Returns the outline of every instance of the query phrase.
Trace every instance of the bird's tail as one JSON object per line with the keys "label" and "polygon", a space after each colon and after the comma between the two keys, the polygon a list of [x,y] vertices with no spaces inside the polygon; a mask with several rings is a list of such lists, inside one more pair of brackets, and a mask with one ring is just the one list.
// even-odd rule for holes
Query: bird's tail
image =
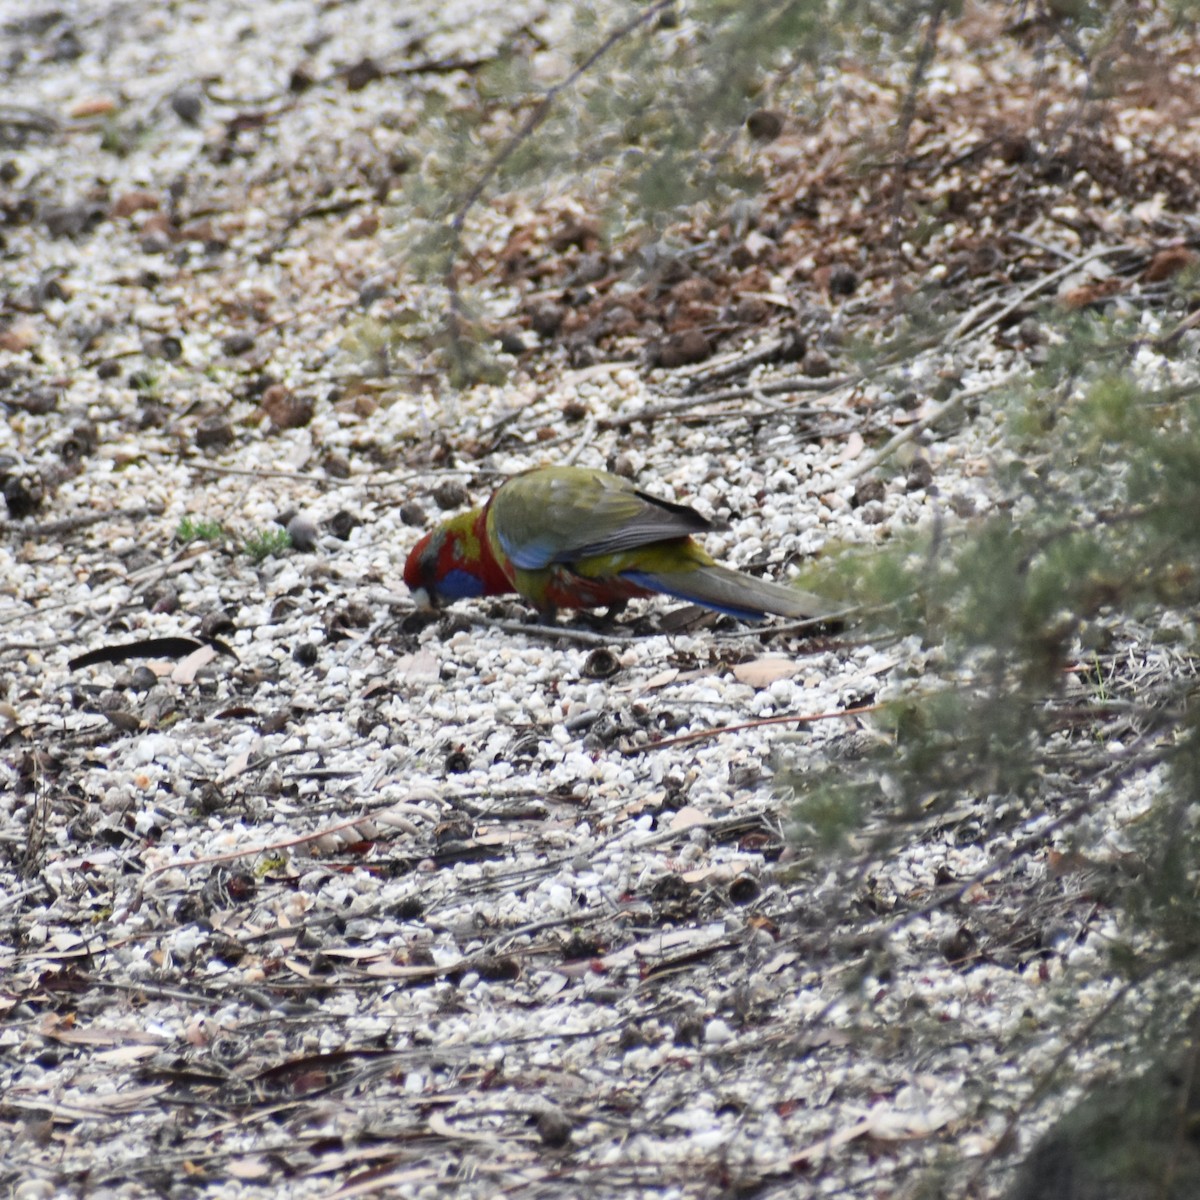
{"label": "bird's tail", "polygon": [[800,619],[827,616],[833,612],[832,605],[809,593],[714,564],[673,572],[622,572],[623,576],[648,590],[669,595],[744,620],[760,620],[768,614]]}

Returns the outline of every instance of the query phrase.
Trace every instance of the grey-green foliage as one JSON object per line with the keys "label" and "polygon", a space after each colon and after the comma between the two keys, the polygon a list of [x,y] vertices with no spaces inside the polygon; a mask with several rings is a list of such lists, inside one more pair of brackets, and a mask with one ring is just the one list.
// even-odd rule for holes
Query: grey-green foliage
{"label": "grey-green foliage", "polygon": [[1036,1144],[1008,1192],[1008,1200],[1193,1200],[1200,1188],[1200,1138],[1197,1134],[1200,1117],[1200,1058],[1194,1038],[1142,1072],[1104,1081],[1070,1111]]}
{"label": "grey-green foliage", "polygon": [[403,223],[405,267],[416,277],[450,284],[452,301],[444,340],[429,334],[456,387],[498,378],[503,369],[485,346],[486,312],[472,303],[462,267],[471,261],[474,212],[499,194],[521,190],[538,200],[562,192],[585,201],[605,242],[629,250],[658,241],[682,215],[723,220],[739,201],[760,191],[766,179],[757,147],[745,131],[746,117],[759,107],[779,107],[799,123],[814,125],[836,114],[839,65],[846,59],[894,89],[899,103],[911,81],[918,48],[931,27],[959,10],[958,0],[762,0],[695,0],[687,5],[659,1],[620,9],[584,3],[573,6],[570,41],[555,46],[562,66],[551,79],[535,76],[520,38],[472,76],[472,97],[450,105],[441,94],[430,95],[411,150],[420,168],[406,177],[396,214]]}
{"label": "grey-green foliage", "polygon": [[[1165,762],[1167,786],[1156,812],[1129,834],[1153,868],[1128,903],[1177,954],[1200,945],[1200,846],[1182,813],[1200,791],[1200,741],[1194,699],[1195,613],[1200,590],[1200,385],[1151,386],[1130,365],[1128,328],[1092,313],[1060,326],[1060,353],[1009,398],[1010,433],[995,512],[853,561],[858,594],[883,608],[879,631],[915,637],[937,652],[902,700],[890,702],[879,720],[885,737],[864,760],[803,778],[783,776],[798,791],[802,840],[829,846],[839,833],[828,814],[845,826],[847,811],[883,813],[896,822],[986,796],[1034,797],[1058,771],[1070,776],[1083,804],[1112,778],[1127,778]],[[1151,659],[1162,645],[1170,648],[1171,667],[1126,678],[1117,666],[1101,680],[1090,678],[1087,664]],[[1087,741],[1089,727],[1116,728],[1121,754]],[[1066,701],[1063,688],[1071,678],[1085,683]]]}
{"label": "grey-green foliage", "polygon": [[831,6],[823,0],[776,0],[750,5],[723,0],[701,0],[683,7],[660,0],[613,15],[612,6],[574,5],[570,44],[556,46],[563,64],[557,79],[534,78],[519,43],[473,76],[474,103],[449,104],[431,95],[414,154],[421,167],[406,179],[397,215],[405,224],[404,253],[408,272],[427,280],[450,282],[453,297],[445,340],[430,334],[455,387],[498,378],[496,360],[483,344],[481,311],[472,304],[457,270],[470,259],[474,207],[502,192],[522,189],[543,196],[566,191],[587,201],[607,242],[653,240],[684,210],[705,204],[716,214],[763,183],[753,152],[748,154],[743,124],[753,108],[776,99],[773,82],[787,82],[797,110],[820,115],[819,82],[846,43],[868,57],[885,41],[893,52],[937,0],[876,6],[850,0]]}
{"label": "grey-green foliage", "polygon": [[[998,504],[987,513],[839,566],[860,597],[881,608],[876,631],[881,638],[903,635],[930,652],[902,698],[885,705],[866,753],[805,773],[786,768],[778,780],[795,790],[796,848],[814,857],[838,851],[865,865],[900,848],[941,815],[1001,808],[1057,818],[1061,836],[1089,857],[1102,830],[1118,833],[1124,853],[1107,875],[1097,902],[1116,911],[1122,934],[1107,940],[1109,969],[1139,996],[1155,981],[1194,980],[1200,954],[1200,719],[1196,614],[1200,611],[1200,382],[1165,386],[1148,383],[1130,323],[1092,312],[1058,323],[1055,352],[1040,373],[1010,390],[1008,447],[999,453]],[[1014,1199],[1141,1200],[1199,1195],[1195,1113],[1163,1098],[1154,1070],[1112,1098],[1105,1087],[1043,1142],[1018,1179]],[[1154,773],[1153,802],[1143,816],[1112,830],[1104,803],[1118,788]],[[1140,1070],[1146,1054],[1123,1008],[1096,1034],[1126,1045],[1130,1074]],[[1177,346],[1163,377],[1194,375],[1194,347]],[[1140,1002],[1164,1030],[1177,1023],[1178,1000]],[[1056,1089],[1069,1083],[1074,1055],[1061,1061],[1055,1078],[1029,1083]],[[1187,294],[1173,300],[1181,316],[1194,302]],[[1023,847],[1025,853],[1041,852],[1049,834]]]}
{"label": "grey-green foliage", "polygon": [[[770,95],[771,81],[809,82],[827,70],[844,44],[854,43],[861,53],[886,30],[891,46],[930,8],[930,3],[873,6],[853,1],[832,7],[823,0],[780,0],[750,5],[723,0],[700,0],[687,6],[664,4],[629,7],[624,26],[610,6],[574,5],[571,44],[556,47],[563,59],[562,75],[550,81],[534,77],[519,45],[487,65],[474,76],[475,104],[448,109],[432,100],[427,128],[434,131],[418,178],[407,181],[403,203],[430,222],[427,236],[408,246],[409,261],[429,275],[442,275],[462,250],[446,224],[482,180],[487,194],[522,188],[583,192],[598,208],[614,238],[646,226],[656,227],[698,200],[721,202],[761,182],[735,140],[748,113]],[[519,133],[531,117],[537,117],[524,136]]]}

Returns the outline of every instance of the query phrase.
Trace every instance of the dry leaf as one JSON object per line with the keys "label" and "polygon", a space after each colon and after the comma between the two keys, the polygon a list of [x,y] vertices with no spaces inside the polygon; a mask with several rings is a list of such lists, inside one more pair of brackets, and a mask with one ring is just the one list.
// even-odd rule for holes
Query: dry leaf
{"label": "dry leaf", "polygon": [[640,687],[643,692],[656,690],[669,684],[678,678],[680,671],[676,668],[669,668],[655,674]]}
{"label": "dry leaf", "polygon": [[38,341],[38,333],[32,322],[22,321],[13,324],[0,333],[0,349],[15,353],[21,352],[32,348]]}
{"label": "dry leaf", "polygon": [[420,832],[418,826],[406,816],[402,815],[402,811],[412,811],[415,806],[407,805],[399,805],[393,808],[387,809],[373,814],[374,820],[378,825],[388,830],[394,830],[416,836]]}
{"label": "dry leaf", "polygon": [[111,97],[98,96],[84,99],[77,102],[68,109],[68,115],[73,118],[81,118],[95,116],[106,116],[116,111],[117,105]]}
{"label": "dry leaf", "polygon": [[216,656],[216,651],[211,645],[203,644],[175,666],[171,673],[171,680],[177,684],[188,685],[194,683],[196,674],[201,668],[214,660]]}
{"label": "dry leaf", "polygon": [[535,994],[539,1000],[550,1000],[568,986],[571,977],[565,972],[555,972],[547,974],[539,984]]}
{"label": "dry leaf", "polygon": [[748,662],[735,665],[731,670],[738,681],[759,689],[768,686],[777,679],[790,677],[796,674],[800,665],[793,660],[779,657],[765,657]]}
{"label": "dry leaf", "polygon": [[1186,269],[1200,263],[1200,257],[1193,251],[1183,246],[1174,246],[1158,251],[1144,270],[1141,277],[1144,282],[1161,282]]}
{"label": "dry leaf", "polygon": [[130,1066],[158,1055],[167,1039],[162,1039],[159,1043],[148,1045],[131,1045],[98,1052],[91,1057],[90,1061],[99,1066],[112,1068]]}
{"label": "dry leaf", "polygon": [[49,1104],[40,1094],[32,1102],[24,1097],[34,1094],[31,1089],[11,1089],[5,1097],[6,1103],[15,1108],[32,1110],[42,1114],[48,1114],[52,1120],[68,1122],[105,1119],[136,1112],[146,1107],[149,1101],[171,1089],[174,1085],[169,1082],[118,1092],[109,1092],[99,1096],[75,1092],[66,1092],[57,1103]]}
{"label": "dry leaf", "polygon": [[115,218],[122,218],[127,217],[138,211],[150,211],[157,210],[160,206],[160,196],[156,193],[144,190],[132,190],[117,197],[110,208],[110,215]]}
{"label": "dry leaf", "polygon": [[1076,311],[1107,299],[1124,290],[1125,285],[1120,279],[1111,278],[1067,290],[1059,296],[1059,302],[1066,309]]}
{"label": "dry leaf", "polygon": [[330,1195],[330,1200],[351,1200],[355,1197],[388,1193],[389,1189],[405,1184],[413,1184],[437,1180],[441,1172],[441,1167],[414,1167],[383,1174],[370,1173],[365,1180],[353,1179],[344,1186]]}
{"label": "dry leaf", "polygon": [[681,878],[686,882],[690,884],[725,882],[730,882],[746,871],[746,864],[726,863],[721,863],[710,866],[691,870],[682,873]]}
{"label": "dry leaf", "polygon": [[227,781],[239,775],[248,769],[251,759],[251,752],[248,750],[231,759],[222,777],[222,782]]}
{"label": "dry leaf", "polygon": [[228,1160],[227,1169],[234,1178],[245,1180],[263,1179],[273,1175],[275,1168],[267,1159],[257,1156],[245,1158]]}
{"label": "dry leaf", "polygon": [[927,1136],[948,1124],[955,1116],[954,1111],[945,1105],[933,1104],[917,1109],[897,1108],[881,1104],[873,1108],[868,1115],[867,1122],[871,1136],[883,1140],[896,1141]]}
{"label": "dry leaf", "polygon": [[860,456],[865,447],[865,440],[859,432],[855,431],[848,436],[840,453],[830,461],[829,467],[851,462]]}
{"label": "dry leaf", "polygon": [[147,1047],[153,1052],[170,1041],[166,1037],[141,1031],[109,1028],[98,1026],[75,1026],[73,1021],[50,1014],[39,1024],[39,1033],[45,1038],[64,1044],[88,1046],[132,1046]]}
{"label": "dry leaf", "polygon": [[396,668],[397,675],[411,682],[436,681],[440,678],[440,665],[436,656],[428,650],[420,650],[414,653],[406,655],[398,660]]}

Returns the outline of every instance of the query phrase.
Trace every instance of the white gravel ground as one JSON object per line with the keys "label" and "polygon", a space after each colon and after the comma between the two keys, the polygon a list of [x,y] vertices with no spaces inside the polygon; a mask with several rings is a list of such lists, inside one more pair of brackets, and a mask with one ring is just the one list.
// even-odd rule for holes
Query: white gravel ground
{"label": "white gravel ground", "polygon": [[[706,544],[729,564],[805,562],[828,546],[871,545],[955,512],[986,511],[1005,420],[989,393],[926,448],[937,489],[915,488],[889,463],[881,498],[856,508],[854,466],[868,450],[851,439],[813,441],[786,409],[767,422],[658,423],[628,439],[603,423],[673,396],[670,377],[630,363],[572,369],[552,354],[513,364],[507,383],[452,393],[416,340],[391,350],[390,375],[374,374],[373,338],[402,312],[431,329],[445,297],[404,272],[407,227],[369,194],[379,161],[430,143],[431,95],[468,102],[468,73],[397,74],[353,92],[334,74],[370,55],[382,67],[487,55],[530,28],[555,44],[570,4],[59,3],[0,0],[8,102],[54,117],[59,127],[0,152],[41,208],[95,206],[94,229],[55,238],[42,218],[3,229],[4,327],[21,335],[0,352],[8,405],[0,456],[51,480],[46,502],[0,541],[0,772],[0,1151],[0,1176],[16,1196],[721,1196],[916,1196],[925,1170],[986,1153],[1061,1047],[1060,1007],[1082,1025],[1110,999],[1111,918],[1080,895],[1042,953],[951,965],[943,948],[963,923],[1004,911],[1036,925],[1029,897],[1046,884],[1045,852],[1005,857],[1057,811],[1012,812],[1001,797],[962,797],[962,820],[933,823],[857,880],[787,844],[790,796],[774,787],[774,763],[812,770],[868,726],[860,717],[746,728],[755,717],[836,712],[916,686],[923,650],[907,643],[872,646],[722,625],[610,639],[616,674],[589,678],[591,647],[479,624],[413,623],[399,573],[419,530],[401,520],[401,503],[416,499],[434,520],[433,486],[457,478],[480,500],[500,475],[558,458],[601,467],[623,451],[642,486],[729,523]],[[890,426],[902,387],[931,398],[948,370],[965,390],[997,384],[1026,362],[987,338],[923,356],[854,395]],[[177,542],[182,518],[219,521],[240,541],[295,509],[318,526],[316,549],[253,562],[233,545]],[[185,668],[177,657],[70,668],[77,654],[148,637],[197,636],[203,629],[234,651]],[[470,442],[514,412],[515,439],[462,469],[422,467],[439,438]],[[275,429],[251,384],[262,373],[316,402],[304,427]],[[1119,795],[1089,836],[1096,854],[1148,803],[1153,777]],[[170,191],[219,246],[155,234]],[[958,905],[890,922],[992,863],[1002,864]],[[789,673],[754,687],[732,669],[760,655],[789,660]],[[197,447],[199,420],[228,419],[229,445]],[[356,207],[288,225],[310,203],[349,197]],[[61,444],[87,422],[96,446],[68,463]],[[650,740],[727,724],[720,736],[654,749]],[[116,218],[113,204],[144,189],[162,204]],[[194,126],[178,116],[181,88],[206,92]],[[217,152],[234,113],[248,119],[227,157]],[[326,524],[343,510],[362,521],[341,539]],[[360,290],[383,278],[388,293],[367,312]],[[317,85],[289,93],[288,80],[302,63]],[[98,522],[59,532],[39,526],[94,514]],[[37,386],[56,396],[50,412],[27,401]],[[222,344],[238,332],[255,338],[240,356]],[[481,211],[481,237],[511,218]],[[126,139],[124,155],[101,151],[104,136]]]}

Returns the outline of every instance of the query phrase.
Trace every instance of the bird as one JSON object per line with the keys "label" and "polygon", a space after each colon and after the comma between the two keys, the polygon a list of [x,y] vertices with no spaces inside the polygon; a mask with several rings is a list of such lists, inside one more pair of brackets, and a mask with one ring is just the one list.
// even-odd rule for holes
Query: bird
{"label": "bird", "polygon": [[403,576],[419,608],[432,609],[457,600],[517,592],[551,622],[559,609],[621,608],[627,600],[662,594],[746,621],[760,621],[770,614],[791,618],[824,617],[832,611],[821,599],[779,583],[754,577],[718,564],[692,536],[712,529],[711,523],[693,508],[656,497],[624,478],[601,470],[574,466],[544,466],[506,479],[485,504],[450,519],[424,535],[408,553]]}

